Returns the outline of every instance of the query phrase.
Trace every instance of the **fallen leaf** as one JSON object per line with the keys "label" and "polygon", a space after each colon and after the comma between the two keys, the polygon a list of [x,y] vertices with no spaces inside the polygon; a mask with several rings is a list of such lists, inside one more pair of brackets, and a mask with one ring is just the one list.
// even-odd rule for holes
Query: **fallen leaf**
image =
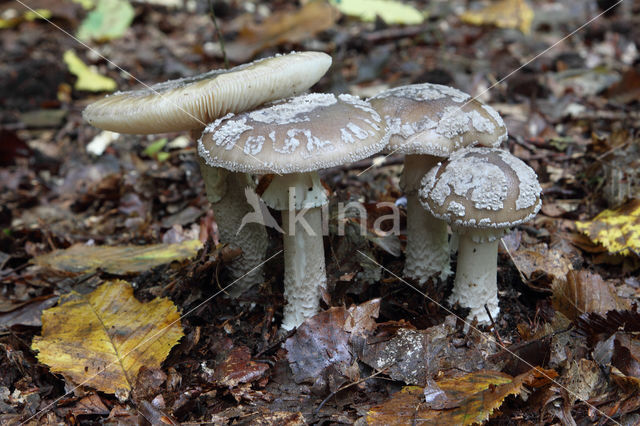
{"label": "fallen leaf", "polygon": [[625,333],[617,333],[614,343],[614,349],[611,363],[623,373],[627,376],[633,377],[640,380],[640,340],[632,337],[632,335]]}
{"label": "fallen leaf", "polygon": [[586,270],[580,271],[570,271],[567,275],[566,280],[556,280],[553,285],[552,290],[553,291],[552,302],[555,310],[560,312],[572,321],[576,319],[584,313],[591,312],[604,313],[611,310],[622,310],[630,308],[627,300],[619,298],[613,285],[603,280],[601,276]]}
{"label": "fallen leaf", "polygon": [[119,390],[131,391],[140,367],[159,368],[173,346],[177,344],[183,334],[177,307],[167,298],[158,298],[146,303],[141,303],[135,299],[131,285],[124,281],[118,280],[105,283],[88,295],[70,294],[67,302],[43,312],[42,336],[35,336],[31,348],[38,352],[37,359],[48,366],[52,372],[63,374],[75,383],[81,383],[107,393],[115,393]]}
{"label": "fallen leaf", "polygon": [[225,44],[225,49],[228,59],[237,62],[244,62],[250,59],[257,53],[267,48],[279,45],[283,43],[298,43],[332,27],[338,16],[334,8],[324,1],[317,0],[306,3],[302,8],[295,12],[275,12],[258,25],[254,24],[245,25],[234,42]]}
{"label": "fallen leaf", "polygon": [[[452,344],[452,338],[456,331],[456,320],[454,316],[448,316],[443,324],[431,327],[425,330],[415,330],[407,328],[398,328],[393,336],[371,336],[361,348],[359,359],[379,371],[384,369],[391,378],[410,384],[424,386],[427,382],[428,378],[440,372],[465,372],[494,367],[484,358],[496,351],[490,339],[484,339],[476,333],[473,334],[480,337],[478,342],[473,342],[466,345],[456,345]],[[380,332],[386,334],[385,329]]]}
{"label": "fallen leaf", "polygon": [[262,377],[269,368],[268,364],[257,362],[251,360],[251,354],[249,348],[245,346],[239,346],[231,349],[226,358],[215,367],[213,377],[217,385],[231,388],[235,387],[242,383],[250,383]]}
{"label": "fallen leaf", "polygon": [[322,391],[328,386],[332,392],[347,380],[358,380],[359,371],[350,346],[350,339],[358,335],[363,335],[372,330],[375,325],[373,318],[377,317],[379,311],[380,299],[375,299],[359,306],[353,307],[348,310],[342,307],[335,307],[320,313],[305,321],[296,331],[294,335],[286,340],[284,346],[287,351],[287,357],[296,383],[311,382],[315,390]]}
{"label": "fallen leaf", "polygon": [[76,244],[66,249],[56,250],[50,253],[36,257],[32,260],[37,265],[55,270],[73,273],[87,273],[99,270],[116,275],[126,275],[146,271],[157,266],[175,261],[182,261],[194,257],[202,247],[202,243],[198,240],[190,240],[177,244],[157,244],[142,246],[89,246],[82,244]]}
{"label": "fallen leaf", "polygon": [[499,0],[478,11],[467,11],[462,14],[460,18],[463,22],[474,25],[493,25],[499,28],[519,29],[523,34],[529,34],[531,29],[531,25],[534,15],[533,9],[529,6],[525,0]]}
{"label": "fallen leaf", "polygon": [[44,296],[36,297],[26,302],[7,307],[6,311],[4,307],[0,307],[0,330],[14,325],[35,326],[41,326],[41,316],[43,310],[49,308],[55,304],[58,298],[51,295]]}
{"label": "fallen leaf", "polygon": [[596,243],[602,244],[610,253],[626,256],[635,255],[640,257],[640,200],[636,199],[617,209],[613,210],[608,209],[603,211],[590,221],[576,221],[576,228],[587,235],[590,239]]}
{"label": "fallen leaf", "polygon": [[567,388],[568,392],[572,399],[579,399],[583,401],[587,401],[593,397],[597,396],[597,388],[603,386],[607,380],[597,363],[593,361],[585,359],[571,362],[569,368],[563,375],[561,379],[561,384]]}
{"label": "fallen leaf", "polygon": [[330,3],[336,7],[343,14],[354,17],[366,22],[374,22],[377,16],[389,25],[397,24],[413,25],[422,23],[426,16],[422,12],[411,6],[398,1],[386,0],[330,0]]}
{"label": "fallen leaf", "polygon": [[63,56],[63,59],[69,70],[73,74],[78,78],[74,86],[75,90],[91,91],[95,92],[106,91],[112,91],[116,89],[117,85],[115,81],[109,77],[103,76],[96,72],[91,70],[72,50],[66,50]]}
{"label": "fallen leaf", "polygon": [[69,414],[74,416],[95,415],[105,415],[109,414],[109,409],[104,404],[100,398],[100,396],[95,393],[91,393],[88,395],[83,397],[70,406],[66,407],[64,406],[59,409],[61,413]]}
{"label": "fallen leaf", "polygon": [[[479,371],[455,378],[436,381],[439,388],[446,393],[448,399],[455,407],[447,409],[429,409],[425,403],[424,388],[417,386],[407,386],[395,394],[386,402],[369,410],[366,420],[369,425],[408,424],[455,424],[466,425],[486,421],[495,409],[500,407],[507,396],[520,393],[524,384],[528,384],[540,374],[532,370],[514,378],[504,373],[497,371]],[[545,374],[552,378],[558,375],[552,370],[544,370]]]}
{"label": "fallen leaf", "polygon": [[593,312],[587,313],[579,317],[575,322],[576,331],[580,334],[588,338],[589,345],[593,347],[600,341],[606,340],[611,336],[617,332],[640,333],[640,312],[629,310],[612,310],[603,315]]}
{"label": "fallen leaf", "polygon": [[98,0],[96,8],[90,12],[81,24],[77,33],[78,38],[84,41],[88,41],[92,40],[99,41],[106,41],[121,37],[129,27],[135,15],[134,10],[128,0]]}
{"label": "fallen leaf", "polygon": [[529,280],[534,280],[539,281],[539,278],[546,276],[547,285],[554,280],[564,280],[567,274],[572,268],[571,262],[561,251],[553,249],[549,249],[546,244],[542,243],[529,248],[517,250],[512,255],[513,261],[519,271]]}

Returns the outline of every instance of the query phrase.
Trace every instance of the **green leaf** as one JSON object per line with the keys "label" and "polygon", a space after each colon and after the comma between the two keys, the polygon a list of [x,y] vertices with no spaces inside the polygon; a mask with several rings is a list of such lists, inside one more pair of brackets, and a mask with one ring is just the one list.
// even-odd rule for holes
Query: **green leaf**
{"label": "green leaf", "polygon": [[160,152],[159,154],[158,152],[156,159],[157,157],[158,162],[163,162],[167,160],[170,156],[170,153],[166,152]]}
{"label": "green leaf", "polygon": [[78,78],[74,86],[76,90],[80,90],[97,92],[104,91],[112,91],[116,89],[116,82],[109,77],[103,76],[92,70],[78,58],[74,51],[68,50],[63,54],[63,59],[67,66],[70,72]]}
{"label": "green leaf", "polygon": [[106,41],[112,39],[121,37],[129,27],[134,17],[134,10],[128,0],[99,0],[96,9],[89,13],[78,30],[77,37],[84,41],[94,40],[99,41]]}
{"label": "green leaf", "polygon": [[363,21],[373,22],[378,15],[386,24],[400,24],[413,25],[422,23],[425,18],[425,14],[411,6],[402,3],[398,1],[386,0],[330,0],[330,3],[336,7],[340,12],[346,15],[356,17]]}
{"label": "green leaf", "polygon": [[157,154],[164,148],[168,141],[168,139],[166,138],[162,138],[149,145],[143,152],[143,154],[147,156],[152,157]]}

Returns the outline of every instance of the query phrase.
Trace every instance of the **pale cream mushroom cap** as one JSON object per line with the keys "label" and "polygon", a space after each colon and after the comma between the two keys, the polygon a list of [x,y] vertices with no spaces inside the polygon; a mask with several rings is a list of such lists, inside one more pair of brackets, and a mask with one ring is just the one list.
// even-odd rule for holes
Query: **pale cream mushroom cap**
{"label": "pale cream mushroom cap", "polygon": [[95,127],[121,133],[146,134],[180,131],[203,128],[214,120],[230,112],[239,112],[249,110],[267,102],[292,96],[302,93],[314,84],[326,73],[332,62],[329,55],[319,52],[293,52],[289,54],[262,59],[227,70],[216,70],[196,76],[160,83],[141,90],[115,93],[89,105],[83,112],[84,119]]}
{"label": "pale cream mushroom cap", "polygon": [[410,155],[417,154],[446,157],[456,150],[475,143],[487,146],[496,147],[507,138],[507,130],[499,114],[491,107],[473,99],[467,94],[455,88],[436,84],[425,83],[403,86],[386,90],[368,100],[386,121],[390,134],[388,150],[394,152]]}
{"label": "pale cream mushroom cap", "polygon": [[266,106],[260,109],[236,115],[230,114],[209,125],[198,142],[199,153],[208,165],[238,172],[262,174],[270,173],[287,174],[309,172],[341,165],[365,158],[380,151],[387,143],[386,128],[379,115],[368,102],[354,96],[344,94],[337,96],[330,94],[313,93],[292,98]]}
{"label": "pale cream mushroom cap", "polygon": [[467,148],[456,152],[429,172],[422,180],[422,188],[419,193],[421,203],[434,217],[447,221],[455,229],[467,228],[494,230],[506,229],[528,221],[536,215],[541,206],[541,189],[535,172],[522,161],[506,151],[493,148]]}

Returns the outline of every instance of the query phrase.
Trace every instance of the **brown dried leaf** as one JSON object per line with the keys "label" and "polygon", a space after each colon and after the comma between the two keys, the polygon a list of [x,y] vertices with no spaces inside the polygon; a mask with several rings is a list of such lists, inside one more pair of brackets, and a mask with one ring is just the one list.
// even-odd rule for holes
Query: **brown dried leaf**
{"label": "brown dried leaf", "polygon": [[453,345],[452,338],[456,331],[455,324],[455,317],[449,315],[444,323],[424,330],[415,330],[404,328],[394,330],[394,335],[388,336],[386,330],[381,329],[379,334],[368,338],[366,343],[362,345],[359,359],[377,370],[385,370],[391,378],[410,384],[425,386],[428,378],[440,372],[453,371],[457,373],[467,371],[473,371],[494,367],[485,359],[487,354],[492,354],[495,350],[489,339],[480,339],[476,344],[466,345]]}
{"label": "brown dried leaf", "polygon": [[[26,302],[4,306],[0,307],[0,329],[7,328],[14,325],[37,326],[41,325],[41,318],[43,310],[52,307],[59,298],[51,295],[47,295],[34,298]],[[7,310],[2,312],[5,308]]]}
{"label": "brown dried leaf", "polygon": [[610,283],[604,281],[600,275],[585,270],[577,272],[573,271],[568,272],[566,280],[555,280],[552,290],[553,292],[552,300],[554,308],[563,314],[572,321],[577,319],[582,313],[595,312],[604,313],[611,310],[622,310],[630,308],[629,301],[619,298],[616,293],[615,287]]}
{"label": "brown dried leaf", "polygon": [[357,306],[353,306],[347,310],[342,307],[335,307],[321,313],[307,320],[297,329],[295,334],[286,341],[284,346],[287,351],[287,358],[297,383],[313,383],[314,388],[319,391],[328,386],[332,390],[336,389],[347,380],[358,380],[358,369],[354,368],[355,362],[349,342],[352,337],[363,335],[372,330],[375,325],[373,318],[377,317],[379,311],[380,299],[375,299]]}
{"label": "brown dried leaf", "polygon": [[249,348],[245,346],[240,346],[232,348],[225,360],[217,365],[215,369],[214,378],[218,385],[232,388],[237,386],[241,383],[247,383],[252,382],[262,377],[269,368],[268,364],[252,361]]}
{"label": "brown dried leaf", "polygon": [[588,339],[590,346],[595,346],[598,341],[605,340],[618,331],[624,332],[635,333],[640,332],[640,312],[628,310],[612,310],[603,315],[593,312],[582,315],[575,321],[576,331],[589,338]]}
{"label": "brown dried leaf", "polygon": [[275,12],[267,18],[260,24],[249,24],[242,28],[238,37],[234,42],[226,44],[226,53],[228,58],[235,62],[245,62],[253,57],[257,53],[266,48],[275,46],[285,43],[298,43],[332,27],[339,15],[336,10],[325,1],[312,1],[305,4],[302,8],[295,12]]}
{"label": "brown dried leaf", "polygon": [[539,244],[535,246],[527,249],[515,251],[512,255],[513,261],[520,272],[529,280],[536,279],[541,276],[546,275],[549,282],[555,279],[564,279],[572,267],[571,261],[560,250],[549,249],[546,244]]}
{"label": "brown dried leaf", "polygon": [[624,374],[628,376],[640,379],[640,340],[632,338],[631,335],[624,333],[617,333],[614,343],[614,348],[611,363]]}

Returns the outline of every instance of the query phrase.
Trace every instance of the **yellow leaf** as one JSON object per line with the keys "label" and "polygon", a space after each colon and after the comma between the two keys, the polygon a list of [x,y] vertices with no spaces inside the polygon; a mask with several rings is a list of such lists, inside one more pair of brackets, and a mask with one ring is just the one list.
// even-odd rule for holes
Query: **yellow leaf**
{"label": "yellow leaf", "polygon": [[74,86],[76,90],[92,91],[96,92],[103,91],[112,91],[116,89],[116,82],[109,77],[103,76],[96,72],[91,70],[87,65],[82,62],[72,50],[66,50],[63,56],[63,59],[67,66],[70,72],[76,76],[77,80]]}
{"label": "yellow leaf", "polygon": [[593,242],[601,244],[611,253],[629,256],[633,254],[640,255],[640,200],[633,200],[623,206],[614,210],[604,210],[591,221],[576,221],[576,228],[588,236]]}
{"label": "yellow leaf", "polygon": [[525,34],[530,34],[531,25],[534,15],[533,9],[527,4],[525,0],[499,0],[480,10],[476,11],[466,11],[460,17],[463,22],[474,25],[493,25],[500,28],[505,28],[518,29]]}
{"label": "yellow leaf", "polygon": [[34,11],[28,10],[24,12],[22,16],[18,16],[16,15],[5,18],[0,18],[0,29],[12,28],[16,26],[23,21],[33,21],[37,19],[49,19],[53,16],[50,10],[44,9],[35,9]]}
{"label": "yellow leaf", "polygon": [[[387,401],[381,405],[372,408],[367,414],[367,421],[368,425],[432,424],[436,425],[445,424],[453,424],[468,425],[485,421],[493,411],[501,406],[503,401],[506,397],[520,392],[523,384],[530,384],[539,375],[535,370],[531,370],[514,378],[504,373],[496,371],[479,371],[455,378],[443,380],[436,382],[439,388],[444,391],[450,404],[454,408],[442,409],[431,409],[425,404],[424,388],[417,386],[407,386],[395,394]],[[546,375],[553,378],[557,375],[554,371],[545,371]]]}
{"label": "yellow leaf", "polygon": [[118,280],[105,283],[88,295],[82,296],[74,293],[61,305],[44,311],[42,317],[42,336],[35,336],[31,349],[38,351],[38,360],[50,367],[51,371],[62,374],[76,383],[83,383],[103,392],[114,393],[119,389],[130,391],[142,366],[149,368],[159,368],[173,346],[177,344],[183,334],[177,307],[167,298],[158,298],[146,303],[141,303],[134,298],[132,288],[127,282]]}
{"label": "yellow leaf", "polygon": [[363,21],[370,22],[374,21],[378,15],[386,24],[400,24],[413,25],[422,23],[426,17],[423,13],[411,6],[402,3],[398,1],[384,0],[329,0],[340,12],[346,15],[356,17]]}
{"label": "yellow leaf", "polygon": [[202,244],[199,240],[190,240],[177,244],[158,244],[142,246],[87,246],[83,244],[76,244],[66,249],[56,250],[45,255],[37,256],[33,260],[35,264],[55,270],[73,273],[86,273],[100,269],[105,272],[117,275],[124,275],[146,271],[154,267],[174,261],[180,261],[191,258],[196,255]]}

